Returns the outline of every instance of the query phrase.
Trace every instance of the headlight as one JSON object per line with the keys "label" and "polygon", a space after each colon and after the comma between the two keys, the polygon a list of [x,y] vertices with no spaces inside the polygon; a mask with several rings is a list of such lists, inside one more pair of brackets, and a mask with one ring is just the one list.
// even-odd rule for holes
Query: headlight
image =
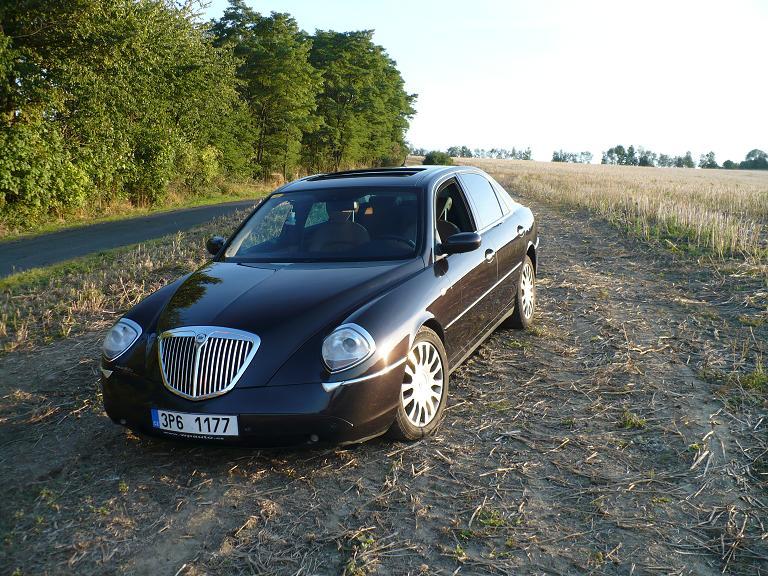
{"label": "headlight", "polygon": [[126,318],[121,318],[110,330],[106,336],[102,346],[102,351],[105,357],[110,361],[114,360],[118,357],[134,344],[141,334],[143,329],[135,322]]}
{"label": "headlight", "polygon": [[361,327],[355,324],[346,324],[340,326],[325,339],[322,346],[322,354],[324,362],[331,372],[335,372],[349,368],[362,362],[371,356],[375,350],[375,342],[369,333]]}

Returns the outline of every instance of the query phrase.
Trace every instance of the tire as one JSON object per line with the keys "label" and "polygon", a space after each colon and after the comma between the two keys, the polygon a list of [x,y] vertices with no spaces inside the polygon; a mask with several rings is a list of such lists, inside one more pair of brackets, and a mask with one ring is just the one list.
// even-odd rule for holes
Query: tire
{"label": "tire", "polygon": [[[448,394],[448,363],[443,343],[435,332],[426,327],[421,327],[417,333],[407,359],[405,372],[399,395],[398,409],[394,421],[389,430],[389,435],[395,439],[412,441],[420,439],[433,433],[439,425],[443,417]],[[439,393],[439,398],[434,395]]]}
{"label": "tire", "polygon": [[504,327],[520,329],[526,329],[530,327],[532,323],[536,307],[536,281],[535,270],[532,261],[528,255],[526,255],[522,265],[516,293],[514,301],[514,310],[512,314],[503,324]]}

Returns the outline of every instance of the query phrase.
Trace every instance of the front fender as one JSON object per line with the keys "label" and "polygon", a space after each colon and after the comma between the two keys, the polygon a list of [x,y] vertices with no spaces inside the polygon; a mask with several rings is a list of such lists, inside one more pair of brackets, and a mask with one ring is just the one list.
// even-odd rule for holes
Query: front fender
{"label": "front fender", "polygon": [[413,344],[418,330],[425,324],[429,323],[439,327],[439,322],[431,311],[433,304],[450,285],[450,281],[447,275],[440,276],[435,274],[433,267],[427,267],[419,274],[349,316],[344,322],[355,323],[365,328],[374,338],[377,344],[377,356],[389,365],[405,358]]}

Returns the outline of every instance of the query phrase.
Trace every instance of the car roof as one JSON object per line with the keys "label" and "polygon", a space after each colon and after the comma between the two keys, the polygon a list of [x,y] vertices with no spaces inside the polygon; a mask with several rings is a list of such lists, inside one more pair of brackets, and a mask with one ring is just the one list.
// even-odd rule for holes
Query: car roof
{"label": "car roof", "polygon": [[450,173],[457,173],[465,171],[478,171],[478,169],[470,166],[449,166],[431,165],[429,166],[407,166],[388,168],[375,168],[352,170],[323,174],[316,174],[288,183],[279,189],[279,193],[289,193],[324,188],[388,187],[414,187],[425,188],[435,179]]}

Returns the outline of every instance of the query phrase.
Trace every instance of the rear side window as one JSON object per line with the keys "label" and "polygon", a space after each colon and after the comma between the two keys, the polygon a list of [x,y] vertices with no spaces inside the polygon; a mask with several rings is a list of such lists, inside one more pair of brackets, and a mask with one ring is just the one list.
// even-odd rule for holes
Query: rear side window
{"label": "rear side window", "polygon": [[502,216],[502,210],[495,192],[490,183],[486,178],[478,174],[470,174],[460,174],[461,182],[465,189],[470,199],[474,209],[478,223],[478,228],[482,229],[496,221]]}
{"label": "rear side window", "polygon": [[509,192],[495,180],[492,178],[488,178],[497,194],[497,196],[502,206],[502,210],[503,210],[505,214],[513,210],[516,203]]}

